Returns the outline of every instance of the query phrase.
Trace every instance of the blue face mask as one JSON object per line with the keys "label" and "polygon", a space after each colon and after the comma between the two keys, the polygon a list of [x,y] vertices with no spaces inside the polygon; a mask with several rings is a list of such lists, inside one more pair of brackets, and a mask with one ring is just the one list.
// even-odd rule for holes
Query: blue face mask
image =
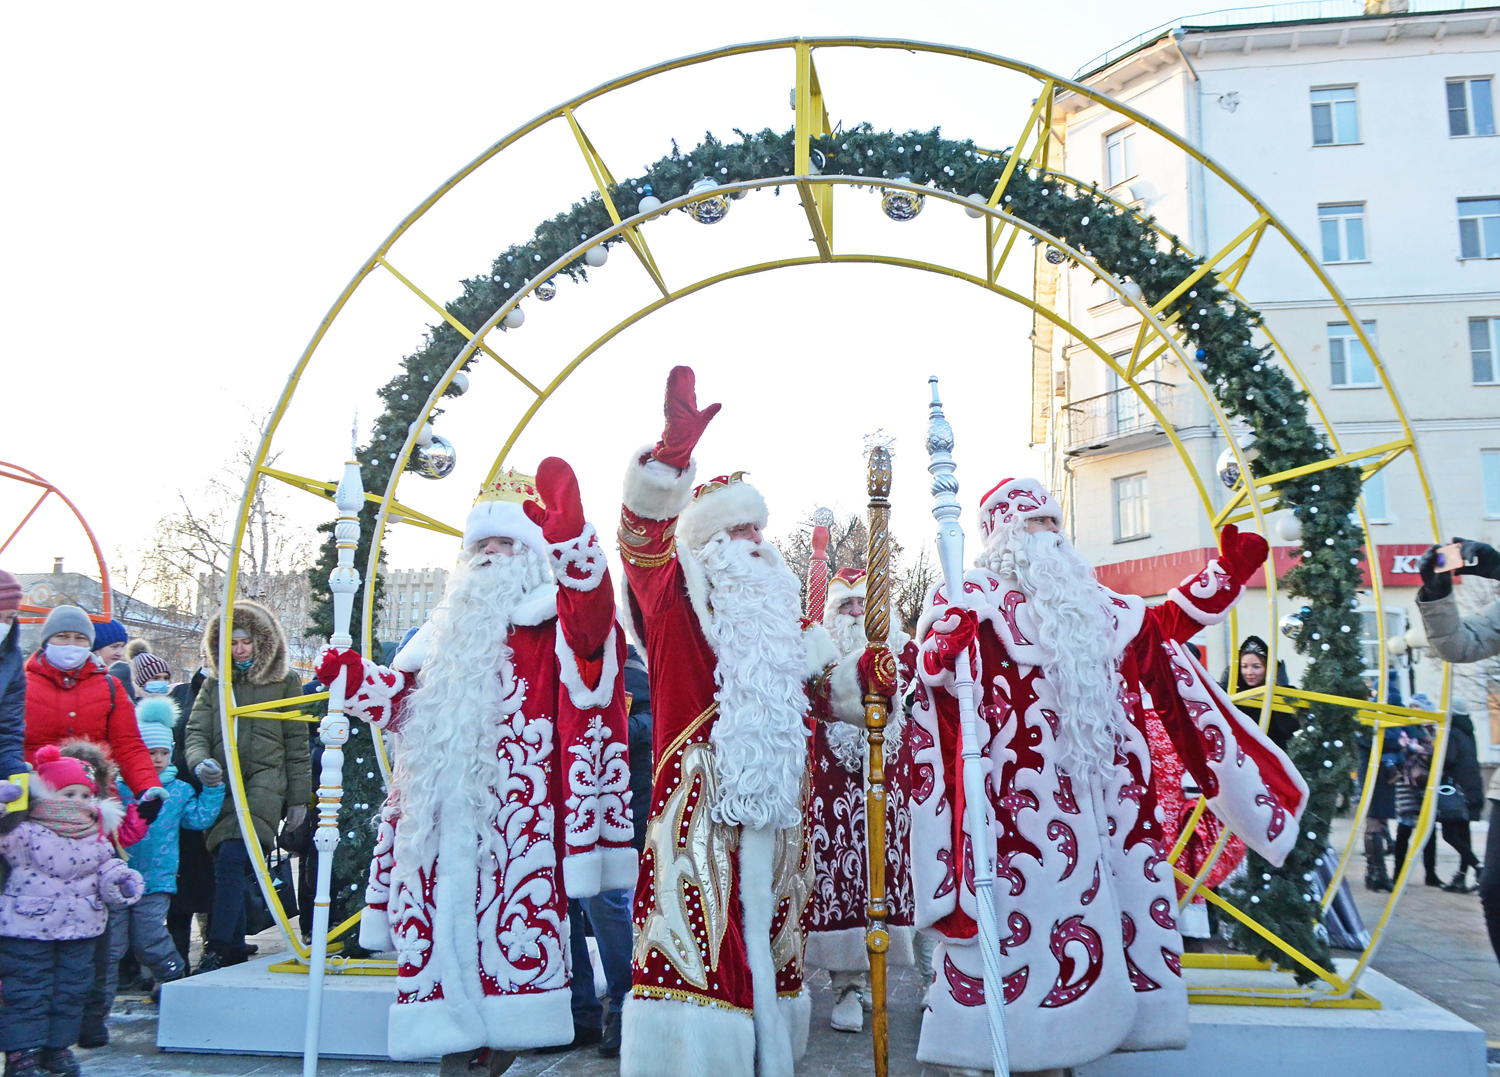
{"label": "blue face mask", "polygon": [[75,670],[82,666],[88,659],[91,653],[88,647],[79,645],[62,645],[49,642],[44,648],[47,661],[57,669],[67,671]]}
{"label": "blue face mask", "polygon": [[140,686],[144,692],[152,694],[164,694],[170,691],[171,685],[168,681],[160,680],[152,680]]}
{"label": "blue face mask", "polygon": [[240,661],[234,661],[233,664],[235,669],[240,672],[248,671],[253,663],[254,659],[253,658]]}

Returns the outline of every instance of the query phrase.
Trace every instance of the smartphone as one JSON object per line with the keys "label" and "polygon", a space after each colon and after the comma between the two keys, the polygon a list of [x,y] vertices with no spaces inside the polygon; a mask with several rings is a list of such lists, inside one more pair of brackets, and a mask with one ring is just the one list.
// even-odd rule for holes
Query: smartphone
{"label": "smartphone", "polygon": [[29,806],[29,785],[30,771],[9,776],[9,780],[22,787],[22,796],[4,807],[7,812],[25,811]]}
{"label": "smartphone", "polygon": [[1464,561],[1461,553],[1462,543],[1451,543],[1437,548],[1436,555],[1436,571],[1445,573],[1451,572],[1458,568],[1463,567]]}

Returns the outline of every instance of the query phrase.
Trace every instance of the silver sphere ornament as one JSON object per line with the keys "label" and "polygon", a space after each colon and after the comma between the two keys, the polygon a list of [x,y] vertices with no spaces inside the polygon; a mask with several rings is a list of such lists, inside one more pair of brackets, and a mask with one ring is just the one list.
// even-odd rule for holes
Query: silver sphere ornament
{"label": "silver sphere ornament", "polygon": [[439,435],[434,434],[427,445],[419,446],[414,455],[418,472],[422,477],[436,480],[444,478],[451,474],[456,466],[456,450],[451,442]]}
{"label": "silver sphere ornament", "polygon": [[468,375],[464,372],[460,371],[455,373],[450,382],[450,388],[454,390],[457,395],[462,395],[468,391],[470,384]]}
{"label": "silver sphere ornament", "polygon": [[1143,296],[1142,288],[1137,282],[1126,280],[1122,285],[1121,290],[1125,296],[1133,301],[1140,302]]}
{"label": "silver sphere ornament", "polygon": [[590,249],[584,254],[584,261],[588,266],[596,268],[603,266],[606,262],[608,257],[608,251],[604,244]]}
{"label": "silver sphere ornament", "polygon": [[1295,640],[1303,629],[1306,617],[1310,615],[1311,611],[1309,607],[1304,606],[1298,610],[1284,615],[1280,620],[1278,626],[1281,633],[1286,638]]}
{"label": "silver sphere ornament", "polygon": [[1055,265],[1059,265],[1066,261],[1067,256],[1058,248],[1049,246],[1046,250],[1044,257],[1049,264]]}
{"label": "silver sphere ornament", "polygon": [[[687,205],[686,210],[690,217],[699,223],[709,225],[718,223],[724,219],[730,209],[730,200],[725,194],[711,194]],[[715,181],[707,177],[703,177],[694,183],[689,192],[689,196],[697,196],[714,190],[718,185]]]}
{"label": "silver sphere ornament", "polygon": [[502,318],[502,323],[508,328],[518,328],[524,323],[525,319],[524,311],[518,306],[513,308]]}
{"label": "silver sphere ornament", "polygon": [[1216,472],[1220,480],[1226,488],[1233,489],[1239,485],[1242,477],[1239,463],[1231,449],[1226,448],[1219,454],[1216,464]]}
{"label": "silver sphere ornament", "polygon": [[549,279],[538,284],[534,290],[537,298],[541,301],[546,302],[552,300],[557,295],[557,289],[554,279]]}
{"label": "silver sphere ornament", "polygon": [[815,526],[830,528],[835,524],[835,518],[833,512],[829,509],[825,507],[820,507],[813,513],[813,522]]}
{"label": "silver sphere ornament", "polygon": [[[925,195],[911,191],[882,188],[881,209],[890,219],[901,223],[915,219],[921,212],[925,203]],[[895,177],[898,181],[911,182],[911,177],[905,173]]]}
{"label": "silver sphere ornament", "polygon": [[1285,542],[1299,542],[1303,533],[1300,520],[1294,515],[1289,514],[1278,520],[1276,526],[1277,536]]}
{"label": "silver sphere ornament", "polygon": [[973,207],[966,206],[964,210],[967,215],[972,218],[979,218],[985,216],[983,209],[977,207],[986,207],[988,204],[988,200],[982,193],[976,192],[968,196],[968,201],[974,204]]}
{"label": "silver sphere ornament", "polygon": [[421,420],[414,420],[409,426],[409,434],[414,432],[416,446],[425,447],[431,443],[433,435],[430,424]]}

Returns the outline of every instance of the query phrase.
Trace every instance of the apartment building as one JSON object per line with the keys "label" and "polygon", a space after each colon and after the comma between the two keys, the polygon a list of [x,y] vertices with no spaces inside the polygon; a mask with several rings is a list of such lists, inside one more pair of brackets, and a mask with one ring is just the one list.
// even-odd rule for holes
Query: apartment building
{"label": "apartment building", "polygon": [[442,598],[449,575],[448,570],[440,568],[422,568],[390,571],[384,574],[384,595],[376,626],[376,637],[381,640],[399,641],[409,629],[425,623]]}
{"label": "apartment building", "polygon": [[[1154,29],[1090,62],[1075,78],[1135,108],[1204,151],[1274,211],[1318,259],[1374,342],[1409,418],[1426,467],[1443,533],[1500,543],[1500,138],[1495,137],[1500,56],[1500,6],[1383,3],[1295,3],[1214,13]],[[1074,540],[1109,586],[1155,597],[1202,563],[1215,538],[1191,478],[1149,409],[1077,340],[1058,332],[1038,346],[1034,438],[1047,444],[1053,485],[1066,498]],[[1196,252],[1213,252],[1238,235],[1255,217],[1249,206],[1201,164],[1149,130],[1071,93],[1054,103],[1052,158],[1058,168],[1153,216]],[[1250,264],[1239,289],[1304,371],[1345,451],[1387,443],[1403,435],[1369,356],[1322,286],[1289,246],[1268,243]],[[1396,637],[1415,621],[1416,557],[1432,542],[1428,506],[1409,456],[1373,476],[1363,492],[1386,609],[1363,608],[1372,666],[1379,636]],[[1130,353],[1139,320],[1083,269],[1052,269],[1039,258],[1037,292],[1111,353]],[[1143,385],[1175,428],[1202,475],[1213,476],[1226,443],[1185,371],[1167,357],[1145,375]],[[1475,707],[1478,737],[1500,761],[1500,662],[1455,670],[1457,690]],[[1436,692],[1442,664],[1418,652],[1418,664],[1403,671],[1404,688]],[[1242,602],[1240,634],[1272,632],[1263,592]],[[1218,628],[1203,635],[1214,673],[1223,667],[1232,642]],[[1494,592],[1485,581],[1469,581],[1457,591],[1467,606]],[[1294,682],[1302,671],[1288,644],[1285,653]],[[1272,525],[1272,546],[1291,548]],[[1300,605],[1283,594],[1281,613]],[[1229,491],[1209,483],[1220,504]]]}

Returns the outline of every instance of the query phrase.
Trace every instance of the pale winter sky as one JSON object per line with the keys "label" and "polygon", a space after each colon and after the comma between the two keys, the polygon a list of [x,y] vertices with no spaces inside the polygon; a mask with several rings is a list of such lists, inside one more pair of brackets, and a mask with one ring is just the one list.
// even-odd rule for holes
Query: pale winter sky
{"label": "pale winter sky", "polygon": [[[764,2],[734,5],[506,4],[15,4],[4,7],[0,192],[9,215],[0,270],[0,341],[7,415],[0,425],[0,458],[44,474],[78,502],[108,555],[129,563],[182,492],[191,498],[274,404],[311,333],[361,261],[414,205],[484,148],[551,105],[639,67],[724,44],[797,35],[856,34],[960,44],[1029,61],[1064,74],[1111,45],[1182,13],[1178,2]],[[612,535],[625,457],[659,432],[662,381],[675,362],[697,367],[701,400],[726,404],[700,448],[703,475],[745,468],[767,494],[777,535],[817,504],[863,510],[862,436],[880,427],[897,436],[896,530],[908,549],[932,536],[922,440],[928,374],[941,374],[956,432],[965,512],[997,478],[1040,468],[1027,446],[1029,318],[1020,306],[945,278],[885,268],[813,266],[725,283],[672,305],[621,334],[586,363],[522,436],[509,462],[530,471],[544,454],[564,455],[578,469],[590,518]],[[568,129],[554,124],[493,161],[449,196],[392,250],[392,262],[439,302],[458,294],[458,282],[593,188]],[[280,467],[317,478],[337,477],[356,410],[365,431],[379,409],[374,391],[418,343],[433,313],[390,277],[376,273],[345,310],[310,367],[276,440]],[[649,81],[583,108],[577,115],[617,177],[631,175],[679,143],[791,123],[792,53],[784,50]],[[833,119],[900,130],[943,125],[945,136],[1010,145],[1034,95],[1035,83],[974,64],[889,52],[836,50],[816,58]],[[706,228],[678,214],[649,226],[648,238],[671,287],[759,259],[803,256],[812,250],[797,199],[765,192],[737,202],[725,222]],[[552,303],[528,302],[525,327],[490,339],[533,380],[548,379],[591,340],[655,293],[637,263],[621,247],[585,286],[563,281]],[[457,524],[523,403],[498,367],[486,359],[436,428],[457,445],[460,469],[441,483],[406,476],[400,497]],[[907,225],[886,220],[870,192],[841,191],[835,207],[835,245],[841,252],[886,251],[983,268],[983,227],[941,202]],[[44,571],[56,554],[83,569],[88,548],[59,505],[41,511],[3,555],[11,571]],[[453,541],[401,526],[388,542],[392,568],[451,563]],[[308,532],[331,508],[306,494],[287,493],[284,507]],[[8,534],[33,499],[0,482],[0,534]],[[1008,283],[1029,295],[1027,256]]]}

